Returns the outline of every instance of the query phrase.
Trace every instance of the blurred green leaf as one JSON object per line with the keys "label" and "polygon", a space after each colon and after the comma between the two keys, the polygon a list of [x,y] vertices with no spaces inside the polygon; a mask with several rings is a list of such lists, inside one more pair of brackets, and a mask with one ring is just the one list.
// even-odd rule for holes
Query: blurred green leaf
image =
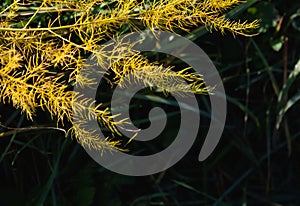
{"label": "blurred green leaf", "polygon": [[266,32],[269,28],[276,27],[280,17],[278,11],[275,7],[273,3],[264,1],[256,4],[254,4],[256,5],[247,9],[248,13],[253,19],[257,19],[257,18],[261,20],[260,25],[259,32],[263,32],[262,33]]}
{"label": "blurred green leaf", "polygon": [[277,52],[281,49],[284,43],[284,36],[280,36],[279,38],[275,38],[271,37],[270,40],[270,44],[273,50]]}
{"label": "blurred green leaf", "polygon": [[292,26],[295,30],[300,31],[300,9],[298,9],[296,13],[291,16],[290,19],[292,23]]}

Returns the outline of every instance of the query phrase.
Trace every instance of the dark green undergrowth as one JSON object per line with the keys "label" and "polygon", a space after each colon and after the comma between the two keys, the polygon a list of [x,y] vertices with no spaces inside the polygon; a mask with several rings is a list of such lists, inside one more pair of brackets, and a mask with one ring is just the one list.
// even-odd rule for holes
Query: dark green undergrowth
{"label": "dark green undergrowth", "polygon": [[[210,33],[204,28],[197,28],[190,34],[181,33],[199,45],[214,62],[223,80],[227,96],[228,109],[226,125],[220,142],[213,154],[203,162],[198,162],[197,158],[209,125],[209,98],[204,95],[198,96],[202,116],[198,138],[189,153],[173,167],[161,173],[143,177],[129,177],[114,173],[100,166],[90,158],[83,148],[70,138],[66,138],[61,131],[42,129],[10,134],[0,139],[0,206],[39,205],[63,206],[76,205],[80,206],[97,205],[128,206],[175,205],[179,206],[190,205],[300,205],[300,166],[299,162],[300,148],[300,89],[300,63],[295,67],[300,58],[300,2],[283,0],[265,1],[250,0],[228,13],[228,18],[253,19],[261,19],[261,25],[258,36],[248,37],[234,37],[230,34],[222,35],[216,32]],[[153,141],[148,144],[132,144],[131,149],[138,154],[154,153],[168,146],[176,134],[178,125],[175,120],[180,118],[173,100],[170,96],[166,104],[153,98],[150,106],[160,106],[168,111],[169,125],[157,141]],[[45,112],[39,112],[34,122],[28,121],[25,116],[8,105],[0,105],[1,115],[0,120],[2,124],[14,127],[22,127],[40,125],[55,126],[55,122]],[[144,98],[135,98],[132,104],[139,107],[131,114],[137,125],[144,127],[148,126],[147,116],[141,113],[147,110]],[[6,128],[0,128],[0,132],[6,131]],[[167,56],[161,62],[167,62]]]}

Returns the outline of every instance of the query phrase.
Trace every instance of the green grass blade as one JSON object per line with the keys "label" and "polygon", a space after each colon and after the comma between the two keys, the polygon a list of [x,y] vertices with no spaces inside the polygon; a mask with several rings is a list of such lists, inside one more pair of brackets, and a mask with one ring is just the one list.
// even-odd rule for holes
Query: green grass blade
{"label": "green grass blade", "polygon": [[280,111],[279,110],[279,114],[276,122],[276,126],[277,130],[279,128],[284,115],[285,115],[288,110],[297,102],[300,100],[300,92],[299,92],[297,93],[296,93],[293,97],[288,100],[284,107],[282,107]]}
{"label": "green grass blade", "polygon": [[[16,132],[15,130],[11,138],[9,143],[6,147],[4,151],[1,155],[0,159],[0,163],[1,163],[5,156],[12,144],[17,134],[17,130]],[[23,122],[25,117],[24,113],[20,118],[17,125],[17,128],[19,128]]]}
{"label": "green grass blade", "polygon": [[244,105],[238,101],[234,98],[231,97],[227,95],[226,97],[228,101],[235,105],[252,118],[252,119],[258,128],[260,125],[260,124],[258,119],[252,111],[250,110]]}
{"label": "green grass blade", "polygon": [[264,56],[262,51],[256,43],[254,39],[252,38],[250,38],[250,40],[256,50],[257,51],[260,58],[265,67],[266,70],[270,78],[272,85],[273,88],[276,95],[278,96],[279,94],[279,87],[277,82],[274,76],[272,71],[272,67],[269,64],[266,57]]}
{"label": "green grass blade", "polygon": [[191,186],[181,181],[173,180],[173,182],[180,186],[192,191],[197,193],[198,194],[199,194],[211,200],[215,201],[217,199],[215,198],[214,197],[207,194],[198,190]]}
{"label": "green grass blade", "polygon": [[49,193],[50,192],[55,179],[58,173],[58,169],[60,160],[61,157],[66,144],[68,140],[69,139],[65,138],[58,153],[57,154],[52,171],[52,172],[46,184],[44,185],[41,196],[40,197],[38,200],[36,205],[39,206],[43,206],[46,199]]}
{"label": "green grass blade", "polygon": [[300,72],[300,58],[294,68],[294,69],[290,74],[286,82],[283,86],[283,89],[279,92],[277,103],[278,101],[277,108],[278,114],[276,122],[276,129],[279,129],[280,125],[281,122],[284,115],[290,107],[294,105],[295,102],[297,102],[299,97],[298,98],[299,93],[298,93],[287,102],[286,103],[284,106],[283,103],[285,101],[285,97],[286,97],[291,86],[293,84]]}
{"label": "green grass blade", "polygon": [[[244,180],[257,168],[258,168],[256,164],[256,168],[255,166],[253,166],[248,169],[237,179],[234,182],[221,196],[217,199],[213,205],[214,206],[219,206],[223,199],[225,198]],[[264,161],[269,159],[271,155],[275,153],[280,149],[286,146],[288,142],[284,142],[280,144],[277,147],[270,151],[267,151],[266,154],[261,157],[259,161],[259,164],[262,164]],[[291,139],[291,141],[293,141],[300,137],[300,132],[297,132]]]}
{"label": "green grass blade", "polygon": [[249,0],[244,3],[236,7],[226,14],[226,17],[230,19],[231,18],[235,17],[239,15],[254,4],[260,1],[261,0]]}

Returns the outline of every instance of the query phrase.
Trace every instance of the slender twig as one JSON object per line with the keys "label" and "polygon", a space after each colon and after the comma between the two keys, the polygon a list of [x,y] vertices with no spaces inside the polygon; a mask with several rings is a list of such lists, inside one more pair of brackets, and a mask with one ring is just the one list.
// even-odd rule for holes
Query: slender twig
{"label": "slender twig", "polygon": [[8,127],[1,124],[0,125],[0,126],[4,128],[9,129],[9,131],[4,132],[0,133],[0,138],[3,137],[12,135],[16,132],[19,133],[23,132],[27,132],[43,130],[54,130],[63,132],[66,137],[67,132],[63,129],[62,128],[42,126],[34,127],[17,128]]}

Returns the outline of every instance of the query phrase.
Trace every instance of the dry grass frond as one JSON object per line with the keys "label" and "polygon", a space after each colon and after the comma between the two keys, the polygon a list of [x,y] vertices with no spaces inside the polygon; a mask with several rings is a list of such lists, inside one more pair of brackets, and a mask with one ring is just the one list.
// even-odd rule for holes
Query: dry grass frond
{"label": "dry grass frond", "polygon": [[[98,64],[103,66],[103,59],[109,59],[114,78],[109,80],[111,84],[125,86],[132,80],[128,78],[128,73],[135,77],[133,81],[140,82],[147,86],[155,86],[166,92],[172,92],[183,94],[191,92],[198,94],[210,92],[205,86],[202,77],[190,68],[175,72],[169,67],[165,68],[157,62],[150,62],[139,53],[130,49],[133,45],[127,45],[122,42],[112,51],[106,53],[100,45],[113,37],[122,26],[129,25],[131,30],[140,30],[146,27],[153,31],[155,29],[173,31],[177,29],[188,31],[195,26],[205,25],[209,30],[228,31],[234,34],[248,35],[251,30],[258,27],[258,21],[249,22],[230,21],[224,17],[224,12],[243,1],[237,0],[157,0],[153,1],[121,0],[106,1],[102,0],[46,0],[27,2],[17,0],[1,10],[0,15],[0,101],[4,103],[11,103],[14,107],[19,108],[32,120],[38,108],[49,112],[51,116],[57,118],[57,124],[67,122],[73,123],[72,112],[76,112],[87,118],[96,118],[101,125],[109,129],[114,133],[120,134],[116,126],[126,124],[126,119],[115,121],[115,116],[111,116],[109,107],[103,109],[96,105],[94,100],[85,99],[71,90],[74,82],[80,86],[97,86],[96,82],[80,72],[88,55],[95,54],[98,60]],[[70,130],[82,146],[90,147],[101,150],[105,148],[117,148],[120,142],[111,140],[108,142],[93,131],[81,130],[79,125],[74,125]],[[182,83],[187,82],[188,86]]]}

